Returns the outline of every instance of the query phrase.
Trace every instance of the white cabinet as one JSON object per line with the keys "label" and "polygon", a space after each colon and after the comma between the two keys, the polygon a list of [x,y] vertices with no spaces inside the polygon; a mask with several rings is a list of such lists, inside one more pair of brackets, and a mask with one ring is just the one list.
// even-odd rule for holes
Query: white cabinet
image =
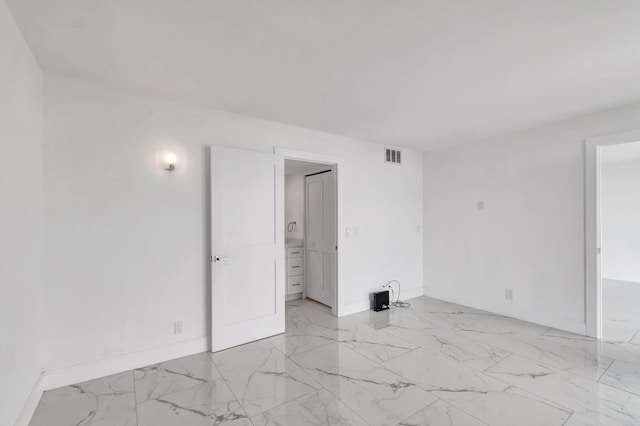
{"label": "white cabinet", "polygon": [[302,247],[291,247],[286,249],[287,259],[287,294],[290,295],[302,293],[304,285],[304,252]]}

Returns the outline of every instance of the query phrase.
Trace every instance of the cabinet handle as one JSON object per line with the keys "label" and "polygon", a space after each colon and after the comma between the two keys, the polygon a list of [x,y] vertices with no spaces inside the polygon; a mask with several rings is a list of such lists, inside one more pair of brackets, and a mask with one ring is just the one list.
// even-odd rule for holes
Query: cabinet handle
{"label": "cabinet handle", "polygon": [[295,266],[292,266],[292,268],[298,268],[301,266],[297,265],[293,265]]}
{"label": "cabinet handle", "polygon": [[297,283],[299,284],[292,284],[292,286],[298,286],[301,284]]}

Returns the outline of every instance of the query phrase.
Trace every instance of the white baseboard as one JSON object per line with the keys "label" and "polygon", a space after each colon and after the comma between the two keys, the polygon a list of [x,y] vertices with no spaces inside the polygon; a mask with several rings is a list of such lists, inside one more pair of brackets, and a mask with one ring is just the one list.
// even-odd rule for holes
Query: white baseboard
{"label": "white baseboard", "polygon": [[176,343],[160,347],[77,365],[50,371],[43,372],[23,408],[14,426],[27,426],[36,409],[43,392],[49,390],[131,370],[137,368],[207,351],[210,349],[209,338],[204,337]]}
{"label": "white baseboard", "polygon": [[401,301],[406,301],[413,298],[420,297],[424,295],[424,287],[421,287],[413,289],[405,290],[401,291],[400,297]]}
{"label": "white baseboard", "polygon": [[15,426],[28,426],[28,425],[36,410],[42,395],[44,391],[44,376],[40,375],[36,382],[34,387],[31,393],[27,399],[14,425]]}
{"label": "white baseboard", "polygon": [[363,301],[357,302],[342,306],[339,310],[338,315],[340,317],[360,312],[371,309],[371,303],[368,299]]}
{"label": "white baseboard", "polygon": [[492,307],[477,303],[469,303],[465,300],[461,300],[456,297],[450,297],[440,294],[430,294],[424,294],[432,298],[493,313],[507,317],[516,319],[548,327],[581,335],[586,335],[586,322],[559,317],[542,317],[539,312],[531,311],[507,311],[501,310],[496,307]]}
{"label": "white baseboard", "polygon": [[209,350],[209,343],[206,337],[194,339],[164,346],[123,355],[55,370],[43,373],[45,390],[48,390],[118,373],[177,358],[203,352]]}
{"label": "white baseboard", "polygon": [[[364,311],[371,309],[371,301],[368,299],[363,301],[353,303],[343,306],[340,310],[338,314],[340,317]],[[424,292],[424,287],[420,287],[415,289],[403,290],[401,293],[401,300],[405,301],[412,298],[423,296]]]}
{"label": "white baseboard", "polygon": [[581,335],[587,335],[586,323],[582,321],[578,321],[564,318],[554,317],[547,319],[542,319],[537,315],[518,315],[517,319],[564,331]]}

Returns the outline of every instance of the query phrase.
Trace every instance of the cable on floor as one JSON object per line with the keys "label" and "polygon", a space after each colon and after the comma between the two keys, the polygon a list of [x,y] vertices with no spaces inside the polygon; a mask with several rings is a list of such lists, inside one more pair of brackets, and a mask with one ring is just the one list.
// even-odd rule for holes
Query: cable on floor
{"label": "cable on floor", "polygon": [[[386,284],[382,287],[387,287],[391,290],[392,296],[391,301],[391,305],[395,307],[404,308],[410,308],[410,303],[406,302],[400,301],[400,293],[401,289],[399,281],[395,280],[391,280]],[[396,300],[395,295],[395,294],[393,286],[390,284],[394,283],[397,284],[398,290],[398,295]]]}

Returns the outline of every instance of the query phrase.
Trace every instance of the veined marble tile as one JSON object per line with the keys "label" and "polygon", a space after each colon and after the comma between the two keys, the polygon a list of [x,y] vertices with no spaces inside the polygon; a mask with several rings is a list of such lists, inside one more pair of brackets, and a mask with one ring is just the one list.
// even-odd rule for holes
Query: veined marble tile
{"label": "veined marble tile", "polygon": [[297,299],[299,300],[287,301],[286,307],[287,319],[302,318],[310,321],[326,319],[332,317],[331,309],[328,307],[317,302],[312,301],[308,299]]}
{"label": "veined marble tile", "polygon": [[397,426],[487,426],[486,424],[442,400],[438,400],[402,422]]}
{"label": "veined marble tile", "polygon": [[527,338],[536,338],[549,330],[549,327],[531,323],[512,318],[487,313],[485,314],[465,314],[457,316],[459,319],[455,326],[456,329],[479,332],[480,333],[490,333],[508,336],[521,336]]}
{"label": "veined marble tile", "polygon": [[[136,395],[140,425],[210,426],[216,424],[249,425],[251,420],[258,424],[400,424],[527,425],[586,425],[640,425],[640,421],[637,367],[640,363],[640,333],[630,340],[596,340],[425,297],[410,300],[411,309],[394,308],[381,313],[365,312],[336,319],[325,306],[304,300],[287,302],[286,334],[214,354],[202,354],[144,368],[129,372],[46,392],[30,426],[136,426]],[[624,320],[637,312],[627,306],[615,320]]]}
{"label": "veined marble tile", "polygon": [[407,300],[411,305],[411,310],[415,313],[420,312],[431,315],[434,314],[453,314],[464,313],[499,316],[500,315],[491,313],[474,308],[424,296],[408,300]]}
{"label": "veined marble tile", "polygon": [[[410,310],[411,314],[428,322],[434,327],[444,329],[470,329],[482,331],[486,331],[490,330],[496,332],[500,331],[510,333],[514,331],[506,325],[511,321],[517,321],[500,315],[468,307],[453,304],[446,302],[437,303],[427,298],[418,298],[412,300],[412,305]],[[520,328],[525,332],[535,334],[540,334],[546,329],[524,322],[520,322],[523,324],[515,324],[515,326]]]}
{"label": "veined marble tile", "polygon": [[34,426],[67,426],[71,425],[88,426],[136,426],[136,407],[134,391],[133,373],[127,372],[45,392],[29,425]]}
{"label": "veined marble tile", "polygon": [[212,359],[234,394],[238,399],[247,414],[252,416],[315,391],[321,386],[317,383],[281,352],[267,341],[258,341],[212,354]]}
{"label": "veined marble tile", "polygon": [[453,361],[440,355],[431,353],[423,349],[419,349],[385,363],[384,366],[404,377],[409,377],[421,387],[485,423],[492,425],[562,425],[569,417],[572,412],[555,405],[549,401]]}
{"label": "veined marble tile", "polygon": [[434,353],[438,353],[477,370],[482,371],[510,354],[510,353],[502,349],[488,345],[478,341],[466,338],[448,330],[428,328],[428,324],[417,321],[401,321],[381,330],[386,333],[416,344]]}
{"label": "veined marble tile", "polygon": [[613,358],[604,351],[602,351],[603,342],[597,340],[589,337],[575,334],[558,330],[550,330],[535,341],[537,346],[544,351],[544,355],[540,361],[587,378],[596,379],[603,373],[610,364]]}
{"label": "veined marble tile", "polygon": [[634,359],[615,359],[611,364],[604,374],[600,377],[599,382],[640,396],[640,357]]}
{"label": "veined marble tile", "polygon": [[602,325],[602,337],[604,340],[616,342],[629,342],[639,332],[638,324],[617,320],[609,320],[603,318]]}
{"label": "veined marble tile", "polygon": [[597,379],[607,368],[612,359],[601,356],[598,342],[583,336],[557,331],[537,336],[522,334],[506,334],[491,332],[482,332],[474,330],[461,330],[457,332],[464,336],[505,350],[568,371],[576,373],[588,378]]}
{"label": "veined marble tile", "polygon": [[306,334],[302,332],[294,332],[286,331],[285,333],[265,339],[284,354],[288,355],[292,355],[306,351],[335,341],[334,339],[324,336]]}
{"label": "veined marble tile", "polygon": [[601,357],[612,360],[617,359],[628,361],[636,361],[640,360],[640,346],[635,344],[623,342],[619,342],[603,341],[599,347],[601,353]]}
{"label": "veined marble tile", "polygon": [[208,353],[202,353],[161,363],[134,370],[135,387],[137,404],[153,399],[181,390],[200,385],[209,381],[217,379],[220,375],[214,365]]}
{"label": "veined marble tile", "polygon": [[203,426],[218,425],[241,426],[251,426],[251,422],[222,378],[219,378],[196,386],[173,393],[159,396],[138,405],[138,426]]}
{"label": "veined marble tile", "polygon": [[486,374],[550,400],[574,412],[570,420],[576,424],[593,425],[629,425],[640,424],[640,397],[636,397],[583,377],[541,364],[519,356],[513,355],[501,361],[487,370]]}
{"label": "veined marble tile", "polygon": [[395,425],[406,417],[406,413],[414,413],[437,399],[416,385],[411,381],[396,375],[342,344],[334,343],[292,356],[292,360],[302,367],[337,398],[362,417],[370,424],[377,425]]}
{"label": "veined marble tile", "polygon": [[382,333],[361,322],[348,317],[343,317],[322,321],[317,323],[318,327],[322,328],[323,332],[336,341],[348,346],[371,360],[378,362],[383,362],[408,352],[419,346],[389,334]]}
{"label": "veined marble tile", "polygon": [[603,339],[616,342],[629,342],[636,334],[640,328],[640,311],[638,310],[636,301],[640,300],[640,284],[628,282],[606,279],[602,279],[602,309]]}
{"label": "veined marble tile", "polygon": [[329,313],[322,311],[318,311],[319,308],[313,308],[314,302],[307,302],[310,306],[309,310],[302,307],[298,307],[292,310],[288,309],[286,312],[285,329],[286,332],[292,334],[304,334],[312,336],[321,336],[323,335],[321,331],[315,324],[320,321],[333,318]]}
{"label": "veined marble tile", "polygon": [[251,418],[254,426],[288,426],[313,425],[366,426],[366,423],[357,415],[345,405],[338,400],[325,389],[322,389],[314,393],[299,398],[295,400],[260,414]]}
{"label": "veined marble tile", "polygon": [[300,305],[294,310],[287,308],[286,314],[285,333],[266,339],[286,355],[291,355],[311,349],[334,341],[334,339],[325,335],[320,327],[315,324],[316,320],[327,320],[330,316],[315,314],[312,313],[319,308],[312,308],[317,303],[305,302],[312,307],[308,312],[303,309],[304,305]]}
{"label": "veined marble tile", "polygon": [[378,330],[383,328],[398,321],[412,317],[415,318],[412,308],[404,308],[390,307],[392,308],[377,312],[369,310],[353,314],[346,317],[340,317],[343,318],[349,318],[360,322],[367,325],[373,329]]}

